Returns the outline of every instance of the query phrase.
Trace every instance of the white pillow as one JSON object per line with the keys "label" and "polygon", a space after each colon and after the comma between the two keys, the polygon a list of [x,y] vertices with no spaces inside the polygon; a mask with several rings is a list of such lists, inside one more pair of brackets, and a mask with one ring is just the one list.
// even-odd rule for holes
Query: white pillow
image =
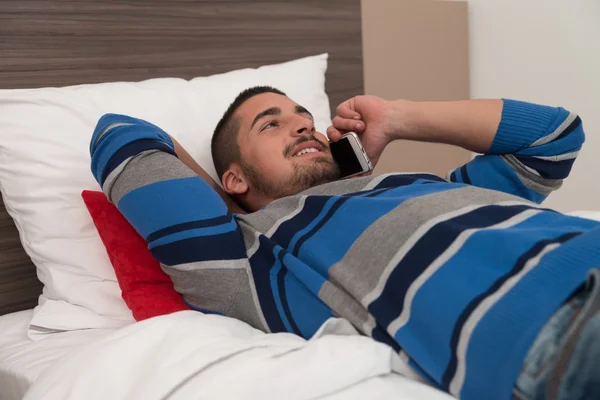
{"label": "white pillow", "polygon": [[327,53],[280,64],[241,70],[187,81],[173,78],[156,79],[135,83],[113,83],[27,90],[0,90],[0,186],[7,209],[17,225],[25,249],[37,267],[38,277],[45,286],[29,326],[29,337],[37,339],[50,332],[95,328],[119,327],[133,322],[132,315],[121,298],[121,293],[104,247],[80,196],[82,189],[100,190],[90,171],[89,141],[97,120],[105,113],[121,113],[144,119],[156,124],[180,141],[202,167],[214,177],[215,173],[210,152],[210,139],[217,122],[238,93],[247,88],[258,85],[269,85],[280,89],[313,113],[317,129],[323,132],[330,123],[329,101],[324,89]]}

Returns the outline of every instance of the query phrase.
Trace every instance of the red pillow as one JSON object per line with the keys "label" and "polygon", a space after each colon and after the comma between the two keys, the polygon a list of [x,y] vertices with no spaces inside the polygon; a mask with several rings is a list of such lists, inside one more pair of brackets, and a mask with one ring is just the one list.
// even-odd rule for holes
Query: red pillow
{"label": "red pillow", "polygon": [[122,296],[128,307],[132,310],[134,318],[138,321],[157,316],[190,309],[181,296],[174,290],[172,282],[148,249],[145,241],[135,230],[121,214],[115,206],[109,202],[103,192],[83,191],[82,196],[106,249],[122,292]]}

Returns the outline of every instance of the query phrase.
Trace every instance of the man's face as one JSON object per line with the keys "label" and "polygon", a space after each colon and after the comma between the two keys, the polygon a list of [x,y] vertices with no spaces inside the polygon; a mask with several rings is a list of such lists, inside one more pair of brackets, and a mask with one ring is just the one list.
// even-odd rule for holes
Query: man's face
{"label": "man's face", "polygon": [[271,199],[275,199],[294,194],[320,184],[330,182],[339,178],[339,170],[331,155],[328,141],[324,135],[316,131],[312,115],[304,108],[285,96],[272,93],[264,93],[250,98],[239,107],[235,114],[240,120],[238,139],[241,161],[240,165],[249,187],[256,195]]}

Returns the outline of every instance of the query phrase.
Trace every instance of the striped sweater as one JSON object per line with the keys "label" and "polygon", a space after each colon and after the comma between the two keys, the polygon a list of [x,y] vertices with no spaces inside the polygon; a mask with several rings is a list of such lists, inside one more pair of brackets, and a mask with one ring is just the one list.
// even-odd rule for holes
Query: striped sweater
{"label": "striped sweater", "polygon": [[436,386],[464,399],[508,399],[529,347],[548,318],[585,280],[588,270],[600,264],[600,224],[542,208],[539,203],[566,178],[585,138],[579,117],[563,109],[505,100],[500,124],[490,152],[451,172],[445,180],[431,174],[395,174],[336,181],[273,202],[259,211],[245,215],[232,215],[214,190],[177,159],[172,141],[164,131],[148,122],[121,115],[106,115],[99,120],[91,142],[92,171],[105,193],[144,238],[189,305],[198,310],[238,318],[265,332],[292,332],[308,338],[330,317],[345,317],[364,334],[395,348],[415,369]]}

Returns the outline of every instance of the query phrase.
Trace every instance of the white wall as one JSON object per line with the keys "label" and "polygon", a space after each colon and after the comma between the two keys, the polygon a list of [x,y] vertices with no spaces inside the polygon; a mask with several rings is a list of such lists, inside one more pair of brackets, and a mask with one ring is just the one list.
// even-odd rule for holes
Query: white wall
{"label": "white wall", "polygon": [[581,115],[587,136],[587,140],[570,176],[565,182],[562,189],[550,196],[545,205],[563,211],[569,211],[577,209],[600,210],[600,0],[469,0],[470,24],[470,42],[471,96],[475,98],[506,97],[552,105],[560,105]]}

